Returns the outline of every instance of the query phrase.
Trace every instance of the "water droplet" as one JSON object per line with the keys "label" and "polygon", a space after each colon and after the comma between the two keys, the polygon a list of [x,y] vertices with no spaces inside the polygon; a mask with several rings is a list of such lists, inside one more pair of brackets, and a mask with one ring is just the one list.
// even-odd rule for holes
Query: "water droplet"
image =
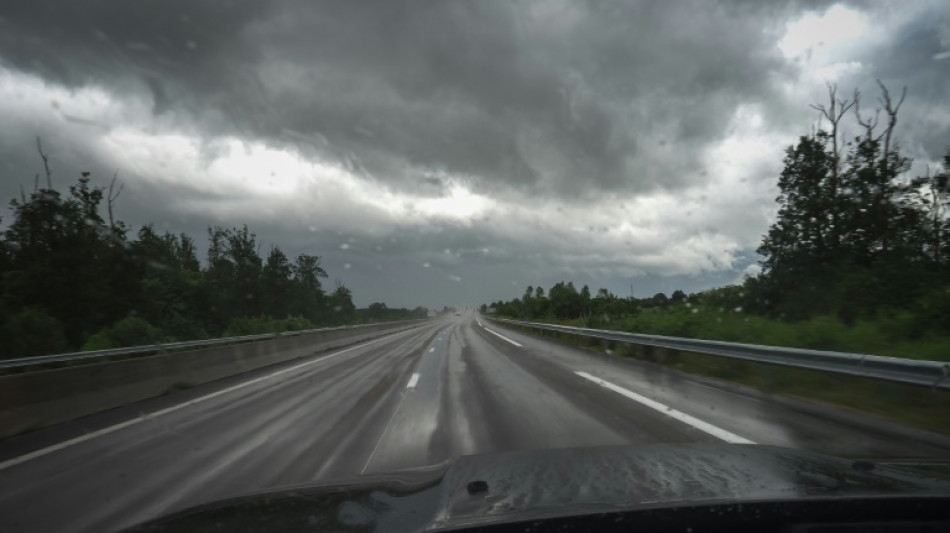
{"label": "water droplet", "polygon": [[344,269],[349,270],[351,268],[351,264],[349,263],[345,263],[344,265]]}
{"label": "water droplet", "polygon": [[350,244],[348,243],[344,243],[340,245],[340,249],[344,250],[348,250],[350,248]]}
{"label": "water droplet", "polygon": [[449,278],[454,281],[457,282],[461,282],[462,280],[462,278],[456,275],[450,275]]}
{"label": "water droplet", "polygon": [[421,265],[425,268],[430,268],[431,264],[429,262],[425,262]]}
{"label": "water droplet", "polygon": [[308,227],[308,230],[311,232],[316,232],[317,230],[316,226],[311,225],[311,226]]}
{"label": "water droplet", "polygon": [[738,306],[734,308],[734,310],[735,312],[740,313],[742,312],[742,307],[740,306]]}

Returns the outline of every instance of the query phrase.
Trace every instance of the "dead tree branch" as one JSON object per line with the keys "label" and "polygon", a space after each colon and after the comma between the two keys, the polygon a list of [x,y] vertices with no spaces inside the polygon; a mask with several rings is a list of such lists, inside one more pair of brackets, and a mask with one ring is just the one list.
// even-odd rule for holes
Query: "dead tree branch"
{"label": "dead tree branch", "polygon": [[873,138],[873,132],[878,126],[880,115],[880,109],[875,109],[874,118],[864,118],[860,111],[860,93],[856,89],[855,94],[855,113],[857,122],[863,127],[865,128],[865,137],[869,140]]}
{"label": "dead tree branch", "polygon": [[[828,120],[831,125],[830,135],[832,144],[833,164],[830,187],[832,202],[836,204],[840,185],[841,157],[841,146],[839,145],[840,123],[844,115],[856,104],[856,100],[837,99],[836,95],[837,89],[836,85],[829,83],[827,84],[829,103],[827,107],[823,104],[811,105],[811,107],[820,113],[819,122],[822,116]],[[832,231],[830,237],[833,247],[838,245],[838,229],[837,210],[832,210]]]}
{"label": "dead tree branch", "polygon": [[47,180],[47,188],[52,189],[51,178],[52,173],[49,166],[49,162],[48,157],[43,151],[41,143],[40,137],[37,137],[36,140],[37,147],[39,154],[43,161]]}
{"label": "dead tree branch", "polygon": [[119,197],[125,185],[120,183],[118,190],[113,193],[117,177],[117,171],[116,171],[110,183],[107,199],[107,205],[110,228],[115,228],[113,211],[115,200]]}
{"label": "dead tree branch", "polygon": [[897,114],[906,97],[907,91],[907,86],[903,87],[902,93],[900,98],[896,105],[893,102],[886,86],[878,78],[877,82],[882,92],[882,96],[879,100],[883,106],[888,118],[887,126],[883,136],[884,142],[882,161],[882,165],[886,168],[891,146],[893,133],[897,123]]}

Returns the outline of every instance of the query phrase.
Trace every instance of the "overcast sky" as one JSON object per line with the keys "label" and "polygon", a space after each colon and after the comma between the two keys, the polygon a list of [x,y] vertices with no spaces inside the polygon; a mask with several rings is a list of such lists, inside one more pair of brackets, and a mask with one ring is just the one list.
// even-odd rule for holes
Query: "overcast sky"
{"label": "overcast sky", "polygon": [[776,183],[785,147],[813,128],[817,117],[808,104],[823,100],[826,82],[836,82],[845,94],[861,88],[868,110],[876,105],[876,77],[896,91],[909,86],[897,137],[918,172],[939,160],[950,139],[950,8],[946,1],[856,2],[657,1],[653,2],[481,1],[141,1],[0,1],[0,200],[5,204],[42,169],[33,140],[40,135],[52,160],[54,184],[65,189],[84,170],[103,186],[116,171],[125,186],[116,213],[136,229],[144,223],[194,235],[204,249],[206,226],[248,224],[265,246],[320,255],[331,277],[351,286],[358,306],[381,300],[392,306],[476,304],[519,296],[526,286],[569,280],[640,297],[681,288],[693,291],[739,280],[756,265],[755,251],[775,212]]}

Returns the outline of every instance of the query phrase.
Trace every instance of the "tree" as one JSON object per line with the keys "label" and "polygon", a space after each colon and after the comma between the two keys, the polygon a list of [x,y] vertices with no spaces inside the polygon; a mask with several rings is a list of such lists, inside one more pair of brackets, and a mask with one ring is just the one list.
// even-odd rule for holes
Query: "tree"
{"label": "tree", "polygon": [[669,303],[670,299],[664,293],[660,292],[654,295],[651,299],[651,302],[654,307],[664,307]]}
{"label": "tree", "polygon": [[[778,217],[764,238],[758,252],[764,256],[762,274],[746,284],[755,291],[754,302],[767,302],[773,312],[791,318],[805,318],[816,313],[835,311],[849,323],[861,312],[871,312],[881,305],[900,306],[915,299],[919,291],[919,278],[931,275],[934,254],[926,252],[933,240],[932,221],[930,231],[924,231],[925,218],[911,187],[903,183],[901,176],[909,167],[909,160],[901,155],[894,137],[898,112],[907,90],[895,103],[884,85],[879,83],[882,94],[880,101],[887,119],[882,131],[877,130],[880,109],[873,119],[861,113],[859,93],[852,102],[835,99],[834,86],[829,86],[830,106],[816,106],[831,124],[831,131],[821,130],[810,136],[801,137],[797,145],[787,149],[783,170],[779,178]],[[854,108],[855,120],[864,131],[842,147],[839,138],[839,122],[849,108]]]}
{"label": "tree", "polygon": [[320,266],[320,257],[305,254],[301,254],[296,258],[293,268],[294,289],[296,296],[296,306],[295,313],[308,318],[315,322],[319,322],[327,318],[325,296],[319,279],[327,277],[327,272]]}
{"label": "tree", "polygon": [[356,308],[352,300],[352,294],[350,290],[338,281],[335,289],[329,298],[329,303],[332,311],[335,318],[334,322],[342,324],[351,322],[355,317]]}
{"label": "tree", "polygon": [[180,339],[200,338],[206,335],[203,325],[205,318],[201,308],[203,277],[198,269],[193,241],[185,235],[177,236],[167,232],[163,235],[156,234],[151,224],[140,227],[137,240],[130,244],[129,250],[141,269],[140,285],[142,294],[142,302],[135,310],[144,320],[160,326],[167,334]]}
{"label": "tree", "polygon": [[925,252],[937,263],[943,262],[948,255],[943,251],[947,246],[950,229],[947,217],[950,200],[950,148],[948,148],[943,159],[943,171],[932,174],[928,171],[925,176],[915,178],[906,185],[902,199],[905,205],[920,212],[923,218],[922,231]]}
{"label": "tree", "polygon": [[36,189],[27,197],[12,201],[13,220],[3,236],[8,251],[5,281],[7,302],[12,308],[39,307],[62,324],[69,345],[78,345],[86,335],[120,318],[139,301],[138,286],[139,272],[126,250],[125,234],[123,226],[107,227],[97,210],[103,198],[103,189],[90,185],[89,173],[84,173],[65,198],[52,188]]}
{"label": "tree", "polygon": [[237,304],[240,316],[254,316],[261,313],[261,304],[260,278],[262,270],[262,261],[258,253],[255,235],[245,225],[240,229],[232,229],[227,232],[227,246],[228,256],[233,266],[231,284],[232,302]]}
{"label": "tree", "polygon": [[580,296],[573,283],[574,282],[558,282],[548,291],[548,298],[551,311],[556,318],[576,318],[580,317],[581,311],[581,303]]}
{"label": "tree", "polygon": [[[273,247],[265,262],[261,260],[256,236],[245,226],[238,228],[208,227],[208,259],[204,269],[198,259],[196,242],[186,234],[158,233],[150,223],[140,228],[132,242],[127,238],[128,226],[116,217],[116,202],[122,190],[114,175],[107,189],[93,185],[90,172],[84,172],[65,194],[53,188],[51,162],[38,139],[37,146],[46,175],[46,186],[41,188],[38,174],[32,191],[10,202],[12,217],[0,235],[0,350],[0,357],[19,357],[87,348],[124,345],[168,339],[181,340],[221,335],[228,327],[259,332],[313,327],[313,323],[345,323],[358,319],[350,290],[339,283],[329,298],[324,294],[320,278],[328,277],[317,255],[301,254],[292,264],[278,247]],[[426,308],[385,310],[386,318],[408,318],[428,315]],[[275,319],[260,317],[260,313],[275,315]]]}
{"label": "tree", "polygon": [[261,274],[262,311],[265,315],[276,318],[281,318],[290,314],[290,302],[292,298],[294,280],[293,279],[293,267],[287,257],[278,246],[273,246],[264,264]]}

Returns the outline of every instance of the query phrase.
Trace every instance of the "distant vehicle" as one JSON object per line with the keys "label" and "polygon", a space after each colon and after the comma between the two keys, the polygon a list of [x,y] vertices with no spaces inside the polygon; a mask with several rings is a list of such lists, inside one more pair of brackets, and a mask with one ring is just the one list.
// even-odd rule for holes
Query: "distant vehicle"
{"label": "distant vehicle", "polygon": [[201,531],[331,531],[348,532],[477,531],[482,532],[539,531],[801,531],[919,530],[946,530],[950,500],[950,476],[939,467],[923,471],[904,465],[849,460],[772,446],[722,444],[710,445],[612,446],[463,456],[438,465],[368,477],[328,486],[296,487],[202,505],[134,527],[128,532]]}
{"label": "distant vehicle", "polygon": [[461,313],[457,312],[456,311],[455,316],[461,316]]}

